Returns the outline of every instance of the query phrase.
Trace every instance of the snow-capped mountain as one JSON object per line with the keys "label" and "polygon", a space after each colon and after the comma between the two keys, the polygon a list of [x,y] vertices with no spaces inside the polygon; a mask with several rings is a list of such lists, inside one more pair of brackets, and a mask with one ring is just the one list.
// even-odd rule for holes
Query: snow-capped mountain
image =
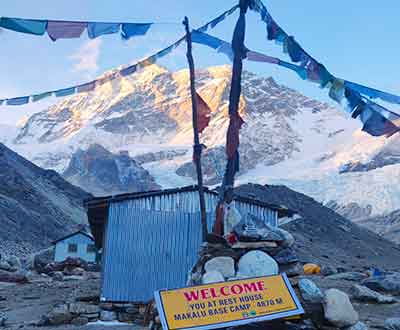
{"label": "snow-capped mountain", "polygon": [[[239,182],[274,183],[283,184],[312,196],[322,202],[334,201],[340,205],[346,205],[353,202],[363,208],[372,205],[371,216],[395,210],[400,206],[400,189],[398,185],[400,170],[398,150],[400,138],[396,135],[389,139],[371,137],[361,132],[359,122],[352,119],[342,110],[309,98],[294,90],[278,84],[271,77],[266,78],[244,71],[243,78],[243,92],[240,104],[240,112],[245,122],[241,130],[241,158]],[[95,142],[115,153],[128,149],[131,157],[144,160],[143,165],[161,186],[177,186],[194,182],[194,171],[191,161],[192,130],[188,71],[170,72],[163,68],[153,65],[129,77],[121,77],[98,88],[93,92],[72,96],[45,110],[30,117],[19,131],[12,147],[42,167],[65,171],[73,153],[80,148],[85,149]],[[225,136],[228,124],[228,103],[231,69],[228,65],[199,70],[196,75],[197,91],[210,106],[212,113],[210,123],[201,136],[201,142],[207,146],[203,160],[206,181],[210,184],[219,183],[225,166],[224,151]]]}

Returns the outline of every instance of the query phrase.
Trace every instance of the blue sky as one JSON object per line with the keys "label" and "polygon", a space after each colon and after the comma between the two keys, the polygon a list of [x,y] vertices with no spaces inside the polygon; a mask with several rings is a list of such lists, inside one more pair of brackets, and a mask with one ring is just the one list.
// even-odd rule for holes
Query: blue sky
{"label": "blue sky", "polygon": [[[60,0],[56,1],[2,0],[2,15],[12,17],[106,21],[149,22],[163,22],[168,24],[155,25],[146,36],[124,41],[117,35],[106,36],[91,41],[85,36],[80,39],[52,42],[46,35],[40,37],[20,34],[4,30],[0,34],[1,47],[0,60],[0,98],[13,97],[66,87],[87,81],[114,67],[133,62],[170,44],[183,34],[183,27],[180,23],[185,15],[189,16],[193,26],[199,26],[234,5],[237,1],[219,0],[191,0],[179,1],[173,0],[139,1],[117,0],[110,1],[88,0]],[[395,93],[400,94],[400,23],[400,2],[395,0],[373,1],[352,0],[322,1],[264,0],[271,14],[287,33],[293,35],[306,50],[337,76]],[[299,80],[295,74],[267,64],[245,63],[245,69],[267,76],[271,75],[279,82],[294,88],[308,95],[325,101],[327,92],[319,89],[316,85]],[[266,40],[265,26],[255,13],[249,13],[246,40],[248,48],[285,59],[280,47]],[[47,107],[50,102],[40,102],[33,105],[17,107],[0,107],[0,123],[14,124],[22,117]],[[197,68],[228,63],[226,58],[203,46],[195,46],[195,59]],[[186,68],[185,49],[182,45],[178,50],[160,63],[172,70]],[[235,14],[209,33],[230,41],[237,14]]]}

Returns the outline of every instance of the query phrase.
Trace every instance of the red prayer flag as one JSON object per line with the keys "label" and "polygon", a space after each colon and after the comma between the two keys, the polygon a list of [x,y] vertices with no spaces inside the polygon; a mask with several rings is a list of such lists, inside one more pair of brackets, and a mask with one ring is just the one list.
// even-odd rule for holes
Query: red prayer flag
{"label": "red prayer flag", "polygon": [[244,122],[244,121],[240,116],[238,113],[233,113],[235,114],[230,115],[230,121],[228,129],[226,147],[226,152],[228,159],[230,159],[234,158],[237,150],[239,146],[239,131]]}
{"label": "red prayer flag", "polygon": [[214,235],[223,236],[224,234],[224,203],[219,203],[216,208],[216,219],[214,223],[212,231]]}
{"label": "red prayer flag", "polygon": [[197,110],[198,130],[200,134],[204,131],[204,130],[209,124],[210,120],[211,110],[208,105],[201,97],[198,93],[196,93],[197,99]]}

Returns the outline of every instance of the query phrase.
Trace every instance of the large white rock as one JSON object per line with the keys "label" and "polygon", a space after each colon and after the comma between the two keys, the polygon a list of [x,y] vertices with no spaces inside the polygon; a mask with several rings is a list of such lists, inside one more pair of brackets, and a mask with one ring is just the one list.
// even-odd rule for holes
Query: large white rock
{"label": "large white rock", "polygon": [[211,272],[206,272],[202,277],[202,284],[208,284],[220,282],[224,282],[225,280],[224,276],[219,272],[217,271],[209,271]]}
{"label": "large white rock", "polygon": [[206,262],[204,267],[206,272],[219,271],[225,278],[229,278],[235,276],[235,263],[233,258],[221,256],[222,257],[216,257]]}
{"label": "large white rock", "polygon": [[324,305],[325,318],[331,323],[336,326],[341,328],[345,327],[349,327],[355,325],[359,320],[359,315],[354,309],[347,294],[337,289],[330,289],[325,292]]}
{"label": "large white rock", "polygon": [[267,254],[261,251],[255,250],[247,253],[241,257],[238,263],[238,275],[243,276],[252,277],[263,276],[276,275],[279,271],[279,267],[276,261],[271,257]]}

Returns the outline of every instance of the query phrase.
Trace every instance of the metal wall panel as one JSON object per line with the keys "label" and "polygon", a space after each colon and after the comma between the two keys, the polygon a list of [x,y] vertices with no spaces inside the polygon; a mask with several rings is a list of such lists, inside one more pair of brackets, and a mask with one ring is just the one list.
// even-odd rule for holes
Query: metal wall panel
{"label": "metal wall panel", "polygon": [[[201,244],[200,213],[164,212],[141,210],[133,212],[127,203],[120,203],[115,207],[111,207],[103,257],[103,269],[102,300],[125,302],[146,302],[153,298],[155,289],[173,288],[185,285],[188,272],[197,260],[197,253]],[[210,227],[212,224],[212,213],[208,217]]]}
{"label": "metal wall panel", "polygon": [[[154,291],[160,289],[181,287],[185,285],[188,273],[197,260],[197,254],[201,245],[201,224],[197,192],[186,192],[168,196],[151,197],[135,200],[120,201],[111,203],[106,231],[103,255],[102,300],[118,302],[147,302],[153,298]],[[235,202],[235,206],[242,215],[249,213],[254,214],[272,226],[277,226],[277,212],[261,207],[240,202]],[[214,220],[214,213],[218,199],[216,195],[206,194],[207,212],[207,220],[210,231]]]}

